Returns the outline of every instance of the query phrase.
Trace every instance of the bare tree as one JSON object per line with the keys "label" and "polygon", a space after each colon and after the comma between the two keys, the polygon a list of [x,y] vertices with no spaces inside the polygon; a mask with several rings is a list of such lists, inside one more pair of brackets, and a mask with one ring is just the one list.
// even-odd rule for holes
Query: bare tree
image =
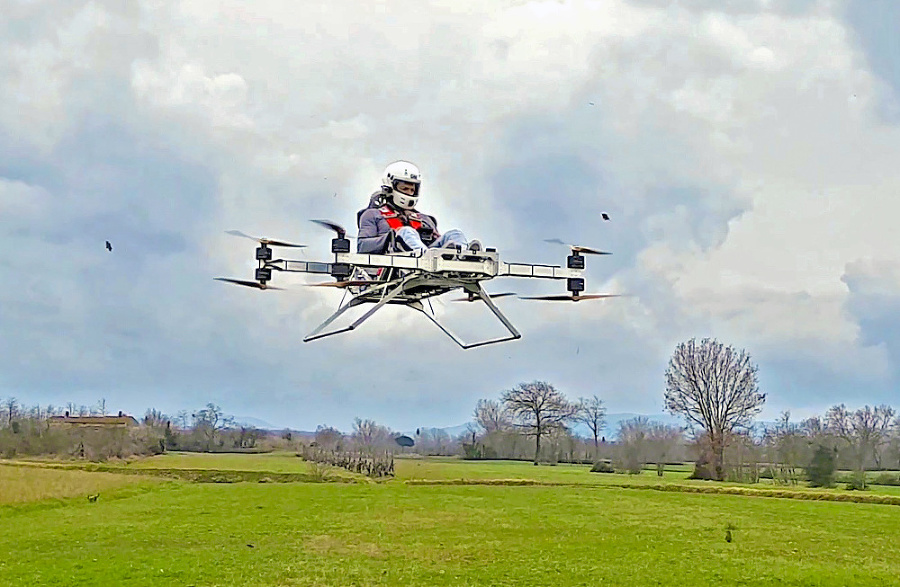
{"label": "bare tree", "polygon": [[646,443],[647,444],[646,455],[648,462],[655,462],[657,467],[657,472],[658,476],[663,476],[666,463],[678,449],[684,439],[684,432],[682,427],[668,425],[658,422],[650,422]]}
{"label": "bare tree", "polygon": [[106,416],[107,412],[106,399],[101,397],[97,405],[97,411],[100,416]]}
{"label": "bare tree", "polygon": [[7,425],[11,426],[13,420],[17,418],[18,407],[19,407],[17,398],[13,397],[8,397],[4,402],[4,409],[7,420]]}
{"label": "bare tree", "polygon": [[626,469],[630,474],[640,474],[646,459],[650,429],[649,419],[643,415],[619,422],[618,439],[620,458],[620,462],[617,467]]}
{"label": "bare tree", "polygon": [[821,418],[817,416],[814,416],[801,421],[799,427],[801,432],[807,436],[812,441],[820,444],[824,442],[830,434],[828,430],[826,422]]}
{"label": "bare tree", "polygon": [[900,468],[900,415],[894,420],[893,428],[887,452],[892,467],[896,467]]}
{"label": "bare tree", "polygon": [[332,427],[321,425],[319,425],[316,430],[315,435],[315,441],[318,446],[325,450],[333,451],[340,450],[341,444],[343,440],[343,434],[338,430]]}
{"label": "bare tree", "polygon": [[481,399],[477,402],[474,414],[476,424],[487,434],[508,429],[510,426],[509,418],[498,401],[486,399]]}
{"label": "bare tree", "polygon": [[590,430],[593,437],[595,452],[595,459],[599,444],[599,439],[600,433],[606,425],[605,421],[606,409],[603,405],[603,402],[596,394],[590,398],[579,398],[577,405],[577,410],[574,417],[575,420],[586,425]]}
{"label": "bare tree", "polygon": [[393,432],[388,428],[378,424],[374,421],[369,419],[363,420],[357,417],[354,421],[352,437],[354,441],[360,448],[370,450],[378,448],[385,448],[396,446],[393,440]]}
{"label": "bare tree", "polygon": [[879,450],[885,443],[889,441],[892,422],[895,415],[894,409],[886,405],[882,405],[872,408],[867,405],[853,412],[848,411],[844,404],[831,407],[826,414],[827,426],[832,433],[846,442],[853,455],[855,469],[860,475],[860,481],[865,485],[864,475],[870,457],[877,462],[879,456]]}
{"label": "bare tree", "polygon": [[217,444],[218,438],[220,432],[233,424],[233,418],[230,416],[226,416],[220,407],[209,402],[206,407],[193,415],[194,419],[194,428],[202,434],[206,441],[206,450],[209,451]]}
{"label": "bare tree", "polygon": [[191,416],[187,410],[181,410],[177,412],[175,420],[179,426],[182,430],[187,430],[190,426],[190,420]]}
{"label": "bare tree", "polygon": [[263,432],[253,426],[246,426],[242,425],[229,431],[234,448],[242,449],[255,447],[258,440],[263,437]]}
{"label": "bare tree", "polygon": [[[803,466],[807,460],[807,445],[808,439],[804,438],[803,425],[790,422],[790,411],[784,411],[773,427],[766,429],[764,437],[764,442],[769,450],[768,461],[771,465],[774,483],[797,484],[801,478],[803,473]],[[820,421],[816,418],[803,421],[814,433],[820,429]]]}
{"label": "bare tree", "polygon": [[698,342],[694,339],[679,344],[670,360],[666,373],[665,405],[668,411],[685,416],[689,425],[698,425],[706,431],[709,441],[714,473],[717,480],[725,480],[724,451],[727,439],[738,428],[749,426],[764,404],[766,395],[758,390],[758,368],[751,363],[749,354],[744,350],[738,351],[713,339],[705,338]]}
{"label": "bare tree", "polygon": [[536,381],[529,383],[521,383],[514,388],[503,392],[501,400],[513,418],[515,425],[527,435],[535,437],[536,442],[534,457],[534,464],[538,465],[541,443],[541,439],[549,434],[552,429],[564,426],[574,415],[576,411],[576,406],[570,403],[563,394],[554,388],[551,384],[541,381]]}
{"label": "bare tree", "polygon": [[453,455],[457,447],[455,442],[445,430],[437,428],[419,428],[416,443],[416,452],[420,454],[433,455]]}
{"label": "bare tree", "polygon": [[164,428],[166,425],[169,418],[159,410],[152,408],[146,411],[143,420],[143,422],[146,426],[158,428]]}

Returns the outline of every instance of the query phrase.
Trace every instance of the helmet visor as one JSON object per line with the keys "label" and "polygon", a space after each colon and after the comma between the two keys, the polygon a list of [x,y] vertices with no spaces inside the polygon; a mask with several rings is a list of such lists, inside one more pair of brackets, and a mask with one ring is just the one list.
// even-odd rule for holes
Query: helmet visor
{"label": "helmet visor", "polygon": [[393,189],[402,194],[410,196],[415,196],[418,192],[419,184],[402,180],[395,180],[393,183]]}

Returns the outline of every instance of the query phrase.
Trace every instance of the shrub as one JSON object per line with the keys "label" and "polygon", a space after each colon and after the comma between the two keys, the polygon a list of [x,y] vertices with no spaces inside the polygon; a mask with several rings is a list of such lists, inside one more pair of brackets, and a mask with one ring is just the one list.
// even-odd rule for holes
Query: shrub
{"label": "shrub", "polygon": [[889,473],[880,473],[872,482],[872,484],[880,485],[895,486],[900,486],[900,475],[893,474]]}
{"label": "shrub", "polygon": [[615,470],[609,460],[602,460],[595,462],[589,472],[608,473],[615,473]]}
{"label": "shrub", "polygon": [[819,444],[816,449],[810,462],[805,469],[806,475],[811,487],[833,487],[836,467],[834,449]]}
{"label": "shrub", "polygon": [[847,490],[858,490],[860,491],[868,489],[865,472],[856,472],[851,475],[849,482],[847,482],[846,487]]}
{"label": "shrub", "polygon": [[705,480],[716,480],[715,468],[713,467],[711,456],[708,450],[703,450],[697,459],[694,463],[694,469],[688,479]]}

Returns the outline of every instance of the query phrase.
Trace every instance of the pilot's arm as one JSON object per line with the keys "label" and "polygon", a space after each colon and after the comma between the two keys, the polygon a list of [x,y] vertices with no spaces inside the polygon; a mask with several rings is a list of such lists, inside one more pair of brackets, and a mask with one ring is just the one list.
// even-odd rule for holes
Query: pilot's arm
{"label": "pilot's arm", "polygon": [[364,211],[360,219],[359,232],[357,238],[357,253],[381,254],[386,251],[391,234],[391,229],[379,210],[375,208],[371,208]]}

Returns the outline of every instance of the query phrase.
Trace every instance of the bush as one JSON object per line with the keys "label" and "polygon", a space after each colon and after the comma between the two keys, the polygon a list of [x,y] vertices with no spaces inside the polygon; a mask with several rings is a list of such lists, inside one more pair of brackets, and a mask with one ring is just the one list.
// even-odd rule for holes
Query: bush
{"label": "bush", "polygon": [[615,473],[615,470],[609,460],[602,460],[594,463],[589,472],[606,473]]}
{"label": "bush", "polygon": [[694,480],[716,480],[716,474],[715,469],[712,463],[712,456],[708,450],[704,449],[694,463],[694,470],[688,478]]}
{"label": "bush", "polygon": [[900,475],[893,474],[889,473],[880,473],[872,482],[872,484],[879,485],[896,486],[900,486]]}
{"label": "bush", "polygon": [[834,487],[836,465],[835,460],[835,450],[820,444],[816,449],[810,462],[805,469],[807,479],[812,487]]}
{"label": "bush", "polygon": [[846,490],[858,490],[860,491],[865,490],[868,488],[865,472],[856,472],[851,475],[849,480],[846,484]]}

